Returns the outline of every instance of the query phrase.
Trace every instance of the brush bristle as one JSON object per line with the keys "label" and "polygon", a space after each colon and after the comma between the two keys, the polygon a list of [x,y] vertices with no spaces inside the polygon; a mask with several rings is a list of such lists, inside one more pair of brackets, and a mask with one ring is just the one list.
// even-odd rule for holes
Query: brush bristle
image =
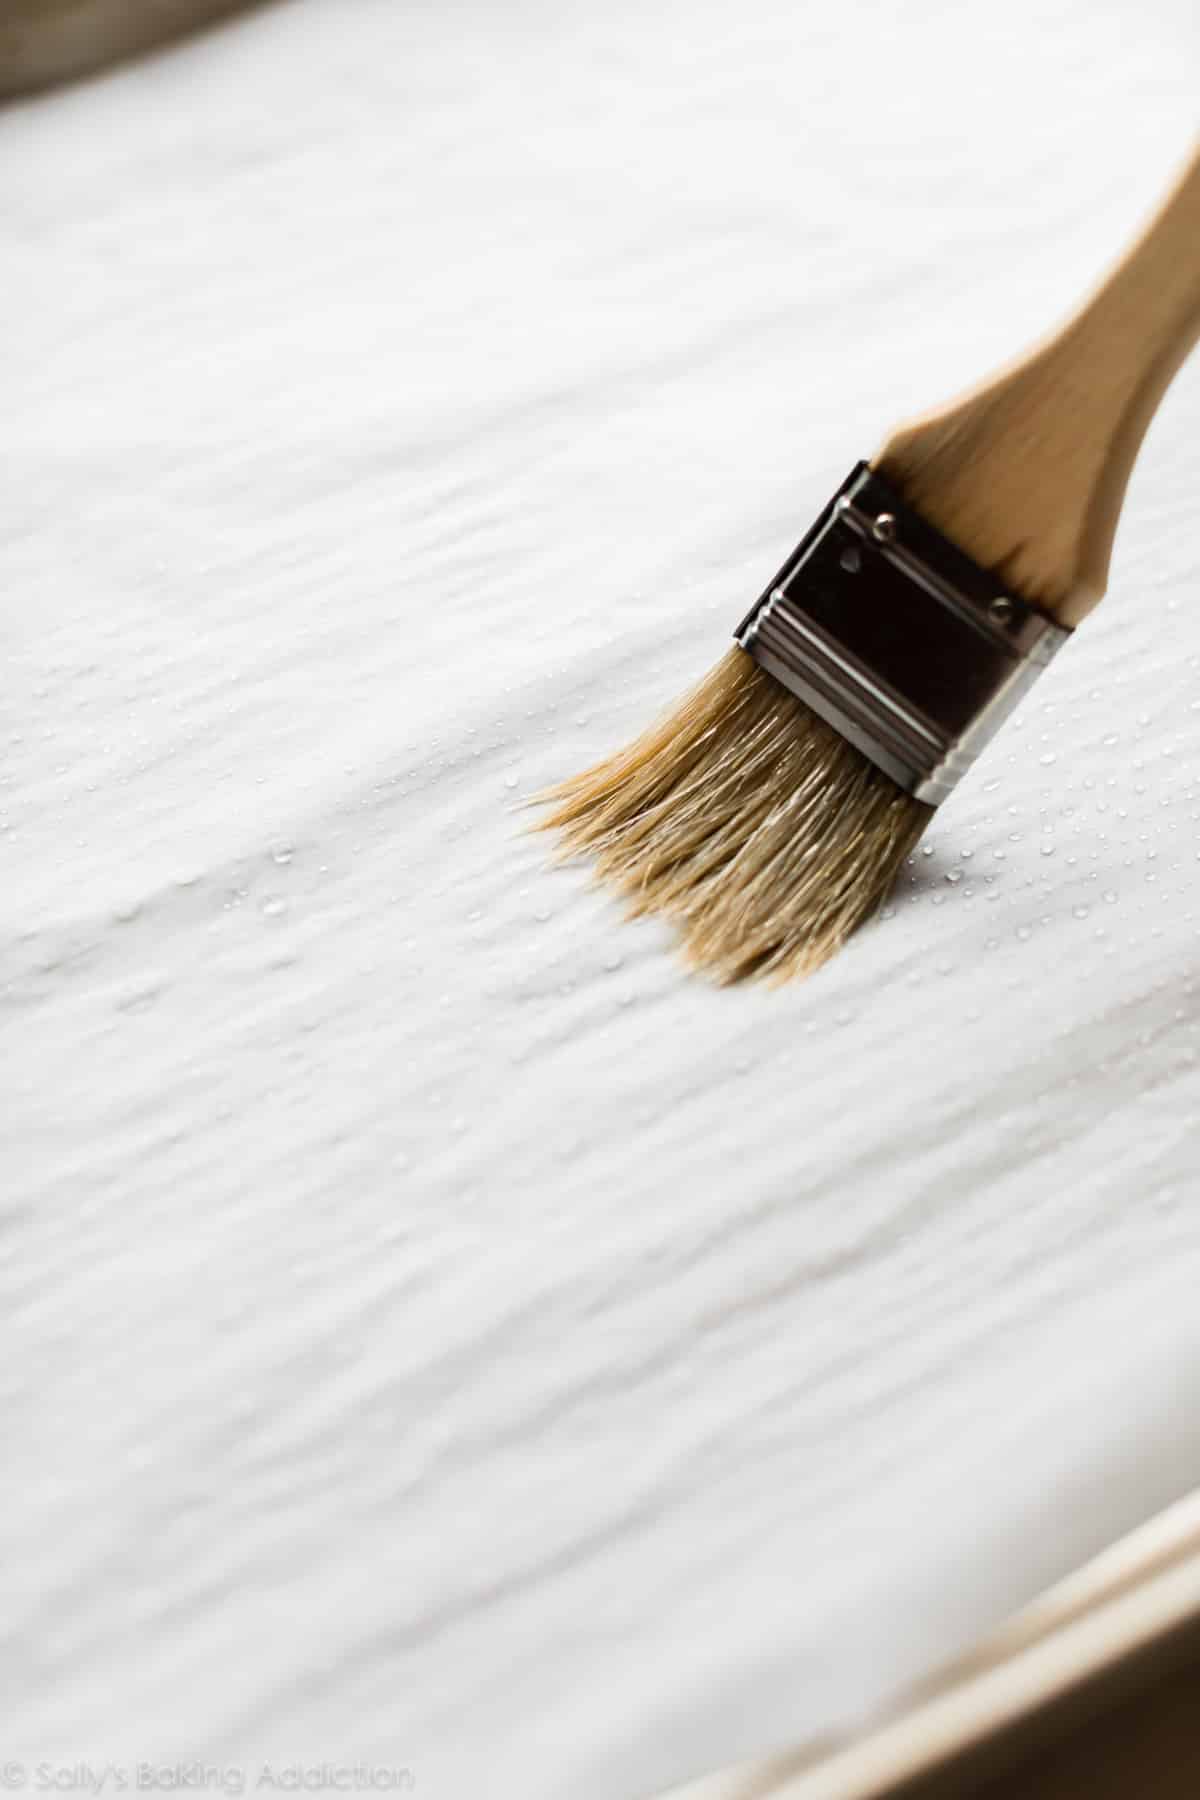
{"label": "brush bristle", "polygon": [[687,959],[722,984],[753,976],[784,980],[809,973],[824,963],[881,904],[933,813],[906,793],[736,647],[665,717],[624,750],[542,796],[553,809],[543,824],[562,833],[565,851],[592,855],[600,875],[632,900],[632,913],[661,913],[677,923]]}

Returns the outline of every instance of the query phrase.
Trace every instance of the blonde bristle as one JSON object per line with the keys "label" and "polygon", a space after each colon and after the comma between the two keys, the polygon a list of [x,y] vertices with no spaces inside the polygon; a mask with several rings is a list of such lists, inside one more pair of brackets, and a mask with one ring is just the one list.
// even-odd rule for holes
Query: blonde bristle
{"label": "blonde bristle", "polygon": [[553,809],[543,823],[562,834],[565,852],[591,855],[600,875],[631,901],[631,912],[664,914],[678,926],[687,959],[722,984],[753,976],[782,981],[814,971],[880,906],[931,817],[933,809],[913,799],[736,647],[672,711],[625,749],[542,796]]}

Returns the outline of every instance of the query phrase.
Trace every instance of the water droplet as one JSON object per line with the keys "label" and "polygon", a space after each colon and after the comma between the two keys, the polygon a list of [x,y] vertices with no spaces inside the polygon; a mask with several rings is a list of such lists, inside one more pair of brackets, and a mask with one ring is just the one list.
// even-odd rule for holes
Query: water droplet
{"label": "water droplet", "polygon": [[1016,928],[1015,934],[1017,938],[1023,941],[1028,940],[1031,935],[1031,927],[1027,925],[1021,925]]}
{"label": "water droplet", "polygon": [[504,784],[505,788],[511,790],[517,788],[519,777],[515,774],[509,774],[504,777]]}
{"label": "water droplet", "polygon": [[277,897],[271,897],[264,901],[261,908],[263,915],[269,917],[278,917],[283,915],[287,909],[286,902]]}
{"label": "water droplet", "polygon": [[1042,856],[1049,856],[1055,853],[1056,846],[1051,843],[1043,843],[1040,848]]}
{"label": "water droplet", "polygon": [[1039,763],[1043,766],[1050,766],[1056,762],[1056,754],[1052,752],[1043,753],[1039,758]]}
{"label": "water droplet", "polygon": [[290,847],[282,847],[272,852],[272,861],[278,866],[286,866],[292,861],[294,853]]}
{"label": "water droplet", "polygon": [[1086,905],[1080,904],[1073,907],[1073,914],[1076,918],[1085,919],[1089,916],[1090,908]]}
{"label": "water droplet", "polygon": [[952,885],[959,883],[962,879],[962,871],[957,868],[952,868],[945,873],[945,880]]}

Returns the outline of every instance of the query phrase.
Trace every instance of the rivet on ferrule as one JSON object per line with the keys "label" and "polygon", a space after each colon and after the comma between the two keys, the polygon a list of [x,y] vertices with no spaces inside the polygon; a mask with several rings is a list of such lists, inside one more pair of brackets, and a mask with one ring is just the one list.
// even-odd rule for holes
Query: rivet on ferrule
{"label": "rivet on ferrule", "polygon": [[742,648],[906,790],[932,806],[943,801],[1070,634],[1021,598],[997,593],[995,576],[982,569],[905,504],[892,487],[863,463],[856,467],[734,634]]}

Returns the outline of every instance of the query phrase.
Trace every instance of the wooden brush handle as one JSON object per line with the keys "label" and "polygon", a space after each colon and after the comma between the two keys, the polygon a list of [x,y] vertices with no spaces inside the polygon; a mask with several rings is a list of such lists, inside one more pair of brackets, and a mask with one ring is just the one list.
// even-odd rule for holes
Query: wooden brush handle
{"label": "wooden brush handle", "polygon": [[1200,155],[1199,150],[1143,233],[1091,298],[1054,334],[1013,365],[961,399],[894,432],[872,463],[928,520],[1017,592],[1069,627],[1084,618],[1105,592],[1112,545],[1126,484],[1145,431],[1172,377],[1200,335]]}

